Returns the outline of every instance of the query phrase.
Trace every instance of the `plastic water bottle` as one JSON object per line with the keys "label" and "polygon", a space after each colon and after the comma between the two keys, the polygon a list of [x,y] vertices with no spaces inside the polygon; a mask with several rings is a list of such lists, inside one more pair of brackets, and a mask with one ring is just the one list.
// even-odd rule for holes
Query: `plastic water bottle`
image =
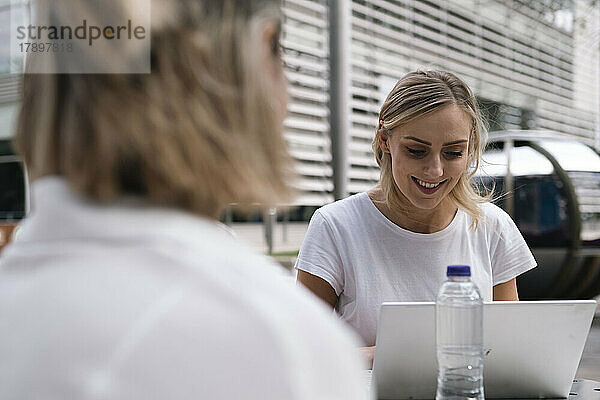
{"label": "plastic water bottle", "polygon": [[471,280],[470,266],[453,265],[447,267],[447,280],[441,287],[436,300],[436,335],[438,370],[438,379],[436,400],[473,399],[484,400],[483,379],[483,303],[481,295],[477,287]]}

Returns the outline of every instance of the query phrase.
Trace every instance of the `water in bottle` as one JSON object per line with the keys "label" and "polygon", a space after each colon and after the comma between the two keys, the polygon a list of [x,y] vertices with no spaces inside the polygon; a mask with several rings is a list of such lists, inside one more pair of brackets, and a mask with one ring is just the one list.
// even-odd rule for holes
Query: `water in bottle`
{"label": "water in bottle", "polygon": [[477,287],[471,280],[470,266],[447,266],[447,281],[443,283],[436,300],[436,335],[438,370],[438,382],[436,400],[473,399],[484,400],[483,381],[483,303],[481,295]]}

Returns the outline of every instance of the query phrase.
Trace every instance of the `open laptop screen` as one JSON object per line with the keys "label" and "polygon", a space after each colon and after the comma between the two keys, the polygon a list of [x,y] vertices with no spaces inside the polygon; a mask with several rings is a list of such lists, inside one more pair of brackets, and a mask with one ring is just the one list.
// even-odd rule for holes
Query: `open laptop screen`
{"label": "open laptop screen", "polygon": [[[485,398],[567,398],[569,394],[596,308],[596,300],[569,300],[565,301],[500,301],[484,303],[484,347],[486,354],[484,365]],[[436,391],[437,375],[435,325],[435,303],[431,302],[382,303],[379,316],[373,374],[380,399],[434,399]]]}

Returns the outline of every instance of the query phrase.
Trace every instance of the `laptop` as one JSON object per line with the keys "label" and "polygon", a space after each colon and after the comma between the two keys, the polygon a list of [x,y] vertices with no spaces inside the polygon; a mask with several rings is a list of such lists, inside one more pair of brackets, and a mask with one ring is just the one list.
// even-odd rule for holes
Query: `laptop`
{"label": "laptop", "polygon": [[[596,301],[592,300],[572,301],[543,301],[493,302],[484,304],[484,390],[486,398],[567,398],[580,360],[596,307]],[[380,310],[372,379],[379,399],[434,399],[437,386],[437,372],[435,326],[435,303],[424,302],[410,303],[383,303]]]}

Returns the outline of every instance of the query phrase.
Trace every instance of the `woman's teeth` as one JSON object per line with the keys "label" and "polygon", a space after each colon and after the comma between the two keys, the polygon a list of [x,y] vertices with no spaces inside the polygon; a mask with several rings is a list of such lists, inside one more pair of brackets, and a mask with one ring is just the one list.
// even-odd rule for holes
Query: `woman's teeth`
{"label": "woman's teeth", "polygon": [[418,184],[426,188],[434,188],[440,185],[443,182],[434,183],[436,184],[430,183],[428,183],[415,178]]}

